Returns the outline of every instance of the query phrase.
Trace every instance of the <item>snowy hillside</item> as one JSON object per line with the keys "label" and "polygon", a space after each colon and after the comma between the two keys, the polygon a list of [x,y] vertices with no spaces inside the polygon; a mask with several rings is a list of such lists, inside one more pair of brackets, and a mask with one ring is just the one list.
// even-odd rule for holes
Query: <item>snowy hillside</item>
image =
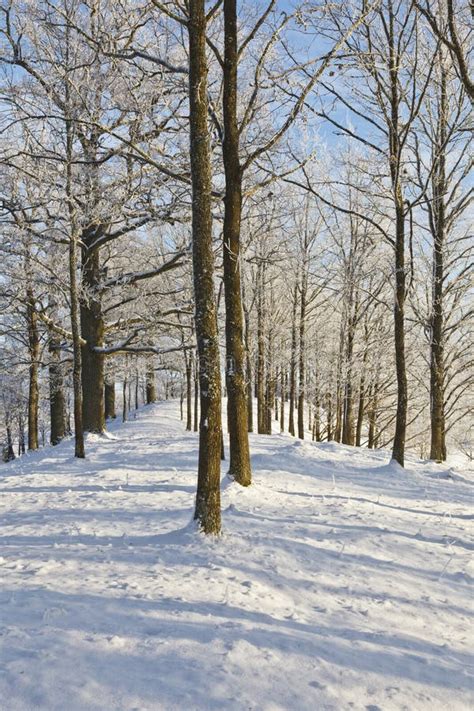
{"label": "snowy hillside", "polygon": [[88,439],[86,461],[74,460],[71,441],[1,466],[0,706],[2,711],[37,710],[156,711],[191,710],[317,711],[468,710],[473,702],[469,655],[472,638],[472,487],[468,472],[414,461],[404,471],[388,464],[388,453],[362,451],[338,445],[295,441],[287,436],[251,436],[255,485],[245,490],[224,478],[222,499],[224,536],[216,541],[197,534],[191,520],[196,477],[197,435],[183,432],[175,403],[164,403],[141,410],[136,421],[114,426],[109,438]]}

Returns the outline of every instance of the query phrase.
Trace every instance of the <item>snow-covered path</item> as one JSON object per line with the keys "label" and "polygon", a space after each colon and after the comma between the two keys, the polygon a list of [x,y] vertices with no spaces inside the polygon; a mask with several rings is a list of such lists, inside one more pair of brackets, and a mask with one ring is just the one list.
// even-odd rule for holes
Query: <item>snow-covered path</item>
{"label": "snow-covered path", "polygon": [[89,439],[87,460],[74,461],[71,441],[0,467],[0,708],[4,711],[30,710],[63,711],[213,710],[218,711],[322,711],[459,710],[472,708],[472,487],[468,474],[439,467],[413,460],[405,471],[387,465],[387,453],[362,451],[337,445],[300,442],[286,436],[252,437],[254,485],[246,490],[224,479],[222,496],[224,536],[214,541],[196,533],[191,520],[195,487],[197,436],[184,431],[173,402],[142,409],[135,421],[113,427],[110,438]]}

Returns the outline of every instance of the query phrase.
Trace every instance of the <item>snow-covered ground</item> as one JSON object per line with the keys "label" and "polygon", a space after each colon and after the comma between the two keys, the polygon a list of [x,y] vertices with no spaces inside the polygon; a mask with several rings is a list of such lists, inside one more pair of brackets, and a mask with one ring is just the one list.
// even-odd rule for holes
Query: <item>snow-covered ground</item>
{"label": "snow-covered ground", "polygon": [[334,445],[295,441],[287,436],[252,436],[254,485],[245,490],[223,477],[223,536],[216,541],[197,534],[191,521],[196,478],[197,436],[183,431],[174,402],[141,409],[136,421],[113,426],[111,437],[88,439],[86,461],[73,460],[71,441],[0,467],[1,554],[0,631],[0,707],[2,711],[33,710],[61,711],[230,710],[240,711],[451,710],[472,709],[472,518],[472,474],[412,460],[405,471],[388,464],[388,454]]}

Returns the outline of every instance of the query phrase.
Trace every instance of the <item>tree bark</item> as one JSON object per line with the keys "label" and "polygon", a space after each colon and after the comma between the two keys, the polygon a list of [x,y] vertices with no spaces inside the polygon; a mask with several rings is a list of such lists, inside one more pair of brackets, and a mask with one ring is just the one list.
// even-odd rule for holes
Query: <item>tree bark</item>
{"label": "tree bark", "polygon": [[145,378],[146,382],[146,405],[151,404],[156,401],[156,397],[155,374],[153,364],[153,359],[148,359],[146,366],[146,374]]}
{"label": "tree bark", "polygon": [[26,293],[27,299],[27,321],[28,341],[29,363],[29,382],[28,405],[28,450],[35,450],[39,447],[38,432],[39,392],[39,384],[38,379],[40,346],[37,319],[33,291],[29,286]]}
{"label": "tree bark", "polygon": [[192,358],[190,353],[185,352],[184,356],[185,360],[186,391],[186,430],[191,432],[192,426]]}
{"label": "tree bark", "polygon": [[84,289],[84,295],[81,300],[81,334],[87,343],[82,350],[82,385],[83,407],[83,426],[86,431],[101,433],[105,430],[104,384],[104,355],[95,351],[94,347],[103,347],[105,330],[99,291],[100,285],[100,262],[98,249],[90,250],[88,245],[97,237],[96,230],[85,230],[82,235],[82,277]]}
{"label": "tree bark", "polygon": [[214,258],[212,236],[211,190],[212,186],[208,126],[208,119],[205,0],[189,0],[189,19],[187,25],[189,41],[189,85],[191,173],[192,179],[192,243],[196,333],[199,356],[200,410],[198,478],[195,512],[195,517],[202,531],[208,534],[219,534],[221,527],[220,493],[221,415],[221,389],[217,319],[213,277],[214,271]]}
{"label": "tree bark", "polygon": [[105,419],[116,419],[115,398],[115,383],[112,377],[109,376],[105,378],[105,391],[104,395],[105,407]]}
{"label": "tree bark", "polygon": [[304,413],[305,391],[305,338],[306,316],[307,277],[307,273],[306,254],[302,271],[300,295],[300,312],[299,335],[299,371],[298,394],[297,410],[298,414],[298,438],[304,440]]}
{"label": "tree bark", "polygon": [[263,264],[259,262],[257,278],[257,371],[256,375],[257,403],[257,430],[259,434],[267,434],[266,421],[266,404],[265,381],[265,350],[264,327],[264,287]]}
{"label": "tree bark", "polygon": [[223,117],[224,125],[223,158],[225,173],[225,185],[223,239],[223,257],[226,316],[225,323],[226,347],[226,375],[229,446],[229,476],[243,486],[248,486],[251,482],[251,470],[248,437],[248,419],[245,374],[245,353],[243,341],[243,315],[241,289],[240,260],[240,245],[242,186],[242,175],[239,152],[239,132],[237,120],[237,78],[238,58],[237,35],[237,0],[224,0],[224,16]]}
{"label": "tree bark", "polygon": [[193,431],[198,433],[199,411],[199,389],[198,360],[198,355],[196,352],[194,359],[194,402],[193,425]]}
{"label": "tree bark", "polygon": [[296,370],[297,348],[297,315],[298,293],[298,274],[296,277],[293,295],[292,320],[291,343],[290,368],[289,407],[289,423],[288,430],[291,435],[295,437],[295,427],[294,416],[296,396]]}
{"label": "tree bark", "polygon": [[52,445],[56,445],[64,438],[66,421],[65,410],[65,401],[60,351],[60,342],[56,335],[50,330],[48,341],[49,359],[49,364],[48,368],[49,372],[50,408],[50,440]]}
{"label": "tree bark", "polygon": [[246,371],[247,393],[247,418],[248,432],[253,432],[253,400],[252,377],[252,367],[250,353],[250,317],[247,309],[245,312],[245,336],[246,358]]}
{"label": "tree bark", "polygon": [[430,324],[430,419],[431,423],[430,444],[430,459],[440,462],[445,461],[446,457],[444,400],[445,367],[444,362],[444,310],[443,306],[444,288],[444,258],[446,227],[446,196],[447,192],[446,169],[446,143],[448,112],[447,81],[445,66],[441,66],[440,98],[438,124],[437,156],[432,178],[433,190],[433,199],[430,218],[433,240],[432,310]]}

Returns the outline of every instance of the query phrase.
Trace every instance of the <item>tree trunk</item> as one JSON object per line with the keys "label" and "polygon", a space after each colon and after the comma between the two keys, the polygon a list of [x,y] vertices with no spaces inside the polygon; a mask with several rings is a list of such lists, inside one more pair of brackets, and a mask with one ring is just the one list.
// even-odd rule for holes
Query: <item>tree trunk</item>
{"label": "tree trunk", "polygon": [[284,432],[285,416],[285,401],[286,397],[285,386],[285,372],[282,366],[280,370],[280,432],[282,433]]}
{"label": "tree trunk", "polygon": [[135,374],[135,410],[139,410],[139,372],[137,367]]}
{"label": "tree trunk", "polygon": [[302,272],[300,298],[300,312],[299,335],[299,372],[298,395],[298,401],[297,405],[298,411],[298,438],[304,440],[304,413],[305,391],[305,348],[306,304],[307,280],[307,266],[305,257]]}
{"label": "tree trunk", "polygon": [[151,358],[147,360],[146,369],[146,374],[145,378],[146,382],[146,405],[151,404],[155,402],[156,400],[155,372],[154,371],[153,361]]}
{"label": "tree trunk", "polygon": [[122,422],[125,422],[127,419],[128,406],[127,403],[127,388],[128,382],[127,377],[125,374],[123,379],[122,396],[122,400],[123,398],[122,407]]}
{"label": "tree trunk", "polygon": [[193,428],[193,432],[198,432],[199,412],[199,388],[198,365],[198,355],[196,352],[194,359],[194,405]]}
{"label": "tree trunk", "polygon": [[105,419],[116,419],[115,398],[115,383],[113,379],[108,375],[105,379],[105,391],[104,395],[105,405]]}
{"label": "tree trunk", "polygon": [[212,236],[211,188],[212,189],[208,121],[205,0],[189,0],[189,19],[187,25],[189,40],[189,82],[190,148],[192,185],[192,243],[196,333],[199,357],[200,409],[198,480],[195,511],[195,518],[204,532],[208,534],[219,534],[221,526],[220,497],[221,409],[221,392],[219,350],[213,276],[214,272],[214,258]]}
{"label": "tree trunk", "polygon": [[363,421],[365,410],[365,379],[367,359],[368,360],[369,338],[368,328],[366,324],[365,329],[365,345],[361,369],[359,391],[359,397],[358,412],[356,428],[356,446],[360,447],[361,445]]}
{"label": "tree trunk", "polygon": [[56,445],[64,438],[66,421],[65,410],[65,401],[60,351],[60,341],[52,331],[50,331],[48,340],[49,360],[49,364],[48,368],[49,372],[50,408],[50,440],[52,445]]}
{"label": "tree trunk", "polygon": [[252,369],[250,353],[250,317],[248,311],[245,311],[245,336],[246,358],[246,371],[247,393],[247,416],[248,432],[253,432],[253,400],[252,377]]}
{"label": "tree trunk", "polygon": [[12,436],[11,432],[10,417],[8,411],[5,416],[6,440],[6,445],[3,451],[2,456],[4,462],[9,462],[15,460],[15,453],[14,453]]}
{"label": "tree trunk", "polygon": [[[71,234],[69,240],[69,269],[71,326],[73,337],[73,377],[74,411],[75,455],[78,458],[85,458],[84,441],[83,417],[82,398],[82,351],[80,337],[80,318],[79,313],[80,309],[79,302],[77,278],[77,236],[75,226],[75,218],[71,216]],[[72,205],[72,196],[68,200],[70,207],[70,215],[74,213],[75,209]]]}
{"label": "tree trunk", "polygon": [[27,320],[28,340],[29,362],[29,382],[28,405],[28,450],[35,450],[39,447],[38,434],[39,390],[38,378],[40,347],[37,318],[33,293],[32,289],[28,287],[26,292],[27,298]]}
{"label": "tree trunk", "polygon": [[333,418],[333,408],[332,397],[331,393],[327,393],[327,440],[328,442],[332,440],[332,436],[333,434],[332,430]]}
{"label": "tree trunk", "polygon": [[344,397],[343,402],[344,406],[343,413],[342,438],[342,443],[348,445],[354,446],[354,430],[353,407],[352,365],[354,340],[355,334],[355,325],[352,318],[350,318],[348,327],[345,358],[347,366],[344,388]]}
{"label": "tree trunk", "polygon": [[267,430],[266,425],[265,381],[265,350],[264,327],[264,290],[263,265],[259,262],[257,281],[257,367],[257,376],[256,380],[257,388],[257,413],[258,417],[257,430],[259,434],[266,434]]}
{"label": "tree trunk", "polygon": [[294,415],[296,396],[296,369],[297,347],[297,315],[298,293],[298,274],[296,277],[293,295],[292,322],[291,341],[290,370],[289,417],[289,425],[288,430],[291,435],[295,437],[295,430]]}
{"label": "tree trunk", "polygon": [[363,421],[365,404],[365,390],[364,375],[362,372],[360,381],[359,392],[359,399],[357,420],[356,429],[356,438],[355,443],[357,447],[361,447],[361,442]]}
{"label": "tree trunk", "polygon": [[225,185],[223,239],[223,256],[226,317],[225,324],[226,346],[226,372],[227,406],[230,460],[229,465],[229,476],[242,485],[247,487],[251,482],[251,473],[248,436],[248,418],[245,373],[245,354],[243,340],[243,323],[240,266],[240,243],[242,188],[242,175],[239,153],[239,132],[237,120],[237,76],[238,58],[237,35],[237,0],[224,0],[224,18],[223,117],[224,125],[223,158],[225,173]]}
{"label": "tree trunk", "polygon": [[192,361],[191,354],[185,352],[185,363],[186,385],[186,430],[191,432],[192,426]]}
{"label": "tree trunk", "polygon": [[445,368],[444,363],[444,311],[443,307],[444,285],[444,254],[446,227],[446,206],[445,202],[447,193],[446,168],[446,140],[448,113],[448,103],[446,85],[446,71],[443,65],[441,69],[440,100],[438,123],[438,154],[432,179],[433,189],[433,201],[430,221],[434,240],[433,251],[432,306],[430,329],[430,412],[431,426],[430,459],[441,462],[446,459],[444,397]]}
{"label": "tree trunk", "polygon": [[101,299],[99,292],[100,284],[100,272],[99,249],[90,250],[87,245],[97,238],[96,230],[82,232],[82,238],[83,245],[82,252],[82,277],[85,294],[81,300],[81,334],[86,343],[82,350],[82,386],[83,408],[83,422],[84,430],[92,432],[101,433],[105,430],[104,382],[104,355],[92,349],[104,346],[104,324],[102,312]]}

